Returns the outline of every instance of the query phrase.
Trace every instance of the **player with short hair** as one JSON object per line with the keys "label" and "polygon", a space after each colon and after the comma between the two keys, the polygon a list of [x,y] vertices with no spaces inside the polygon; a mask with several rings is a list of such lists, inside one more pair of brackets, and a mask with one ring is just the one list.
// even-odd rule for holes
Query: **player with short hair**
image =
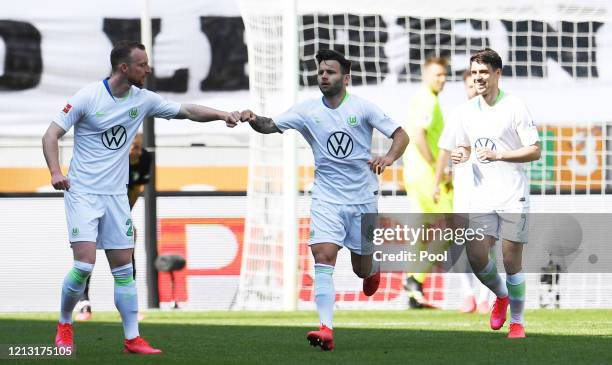
{"label": "player with short hair", "polygon": [[[188,119],[199,122],[224,120],[229,127],[234,127],[240,116],[238,112],[230,113],[194,104],[181,104],[163,99],[160,95],[142,88],[146,78],[151,72],[144,46],[138,42],[120,41],[113,47],[110,57],[112,69],[110,78],[87,85],[75,94],[53,120],[42,139],[43,151],[51,176],[51,182],[56,190],[65,190],[64,196],[69,237],[74,259],[73,267],[64,279],[61,295],[61,309],[55,342],[58,347],[73,347],[72,312],[85,287],[85,283],[93,269],[96,257],[96,248],[104,249],[115,281],[114,292],[116,306],[121,316],[125,335],[124,352],[147,354],[162,353],[151,346],[139,335],[137,316],[138,312],[137,292],[133,276],[132,256],[134,244],[132,224],[126,186],[128,182],[128,156],[132,140],[143,120],[151,116],[169,119]],[[58,140],[74,126],[74,150],[67,177],[61,172],[58,155]]]}
{"label": "player with short hair", "polygon": [[[482,313],[489,313],[489,297],[493,293],[475,278],[468,260],[462,255],[460,260],[455,265],[461,265],[459,276],[461,280],[464,300],[460,311],[464,313],[472,313],[477,310]],[[440,187],[444,180],[448,180],[447,172],[451,152],[456,146],[456,132],[458,121],[456,115],[461,113],[460,110],[469,104],[463,104],[452,112],[445,125],[438,142],[439,152],[436,164],[435,178],[432,189],[434,202],[439,199]],[[454,213],[469,213],[469,198],[471,182],[473,178],[471,167],[466,164],[457,164],[452,171],[452,204]],[[477,95],[471,72],[468,68],[463,74],[463,81],[467,99],[471,99]],[[475,299],[478,293],[478,301]],[[494,255],[494,249],[491,254]]]}
{"label": "player with short hair", "polygon": [[[467,102],[468,106],[462,109],[457,134],[457,147],[450,155],[454,163],[465,163],[469,158],[473,148],[477,156],[471,163],[474,175],[470,206],[470,227],[483,231],[485,239],[469,242],[466,248],[470,263],[479,280],[495,293],[497,297],[491,314],[490,323],[492,329],[499,330],[505,323],[509,304],[511,314],[509,338],[524,338],[525,277],[522,271],[522,251],[528,235],[529,183],[522,163],[538,160],[540,156],[539,137],[532,117],[526,106],[520,99],[499,89],[499,81],[502,71],[502,60],[496,52],[488,48],[477,52],[470,58],[470,68],[478,96]],[[505,286],[499,274],[494,261],[489,258],[490,248],[498,238],[502,238],[502,247],[504,266],[507,274]]]}
{"label": "player with short hair", "polygon": [[[439,151],[437,144],[444,127],[443,115],[440,106],[438,96],[445,86],[448,60],[438,57],[430,57],[425,62],[422,69],[422,86],[410,101],[408,119],[406,125],[406,129],[413,139],[413,143],[409,145],[403,157],[403,174],[406,192],[412,203],[416,205],[421,213],[448,213],[452,211],[452,190],[450,184],[441,184],[434,190],[437,194],[437,199],[432,199],[432,186],[434,182],[434,174]],[[423,284],[427,273],[407,273],[405,288],[408,294],[410,308],[421,308],[430,306],[423,296]]]}
{"label": "player with short hair", "polygon": [[[286,112],[273,119],[256,115],[249,110],[242,111],[241,120],[248,121],[253,129],[261,133],[281,133],[289,129],[296,129],[311,146],[315,161],[315,179],[312,194],[310,237],[309,243],[315,262],[315,301],[321,324],[319,331],[310,331],[306,336],[311,345],[320,347],[324,350],[334,349],[332,320],[335,300],[335,291],[332,277],[338,252],[343,247],[350,249],[353,271],[363,280],[363,292],[370,297],[376,292],[380,280],[379,265],[373,265],[373,251],[367,247],[362,248],[361,223],[361,214],[377,212],[378,184],[376,175],[381,173],[402,155],[409,141],[408,136],[400,126],[369,101],[348,93],[346,89],[350,80],[350,61],[338,52],[331,50],[319,50],[316,56],[318,67],[318,84],[323,96],[298,103]],[[393,141],[386,155],[377,157],[371,155],[372,134],[374,128]]]}

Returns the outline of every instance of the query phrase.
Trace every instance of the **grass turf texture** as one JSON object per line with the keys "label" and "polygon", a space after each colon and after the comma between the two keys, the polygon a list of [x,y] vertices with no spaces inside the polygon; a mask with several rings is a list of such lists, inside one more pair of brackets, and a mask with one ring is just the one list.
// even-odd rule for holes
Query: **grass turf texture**
{"label": "grass turf texture", "polygon": [[[335,350],[329,353],[309,346],[306,340],[306,332],[319,326],[315,312],[147,312],[145,321],[141,323],[141,334],[154,345],[163,349],[164,355],[144,356],[122,354],[122,327],[117,314],[95,312],[92,321],[75,323],[76,358],[72,360],[12,360],[0,359],[0,363],[112,364],[127,360],[131,364],[283,364],[483,364],[612,364],[612,310],[527,310],[527,339],[506,339],[508,323],[499,332],[488,329],[488,315],[467,315],[449,311],[424,310],[420,311],[338,311],[335,315]],[[56,313],[38,314],[0,314],[0,344],[52,344],[55,335]]]}

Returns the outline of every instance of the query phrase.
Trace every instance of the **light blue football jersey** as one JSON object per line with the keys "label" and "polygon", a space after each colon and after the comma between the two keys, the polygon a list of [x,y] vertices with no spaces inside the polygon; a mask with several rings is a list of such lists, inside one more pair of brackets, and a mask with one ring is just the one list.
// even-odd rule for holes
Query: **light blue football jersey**
{"label": "light blue football jersey", "polygon": [[113,97],[105,81],[99,81],[83,88],[76,93],[53,121],[62,128],[67,131],[74,126],[74,146],[68,174],[70,185],[70,191],[107,195],[119,195],[127,193],[130,146],[143,120],[150,116],[171,119],[180,111],[180,104],[166,100],[154,92],[132,86],[127,96],[123,98]]}
{"label": "light blue football jersey", "polygon": [[322,97],[300,102],[286,112],[272,119],[280,130],[295,129],[305,138],[312,148],[315,164],[315,179],[312,194],[313,198],[340,204],[364,204],[377,200],[378,184],[377,176],[371,171],[367,161],[371,159],[371,149],[373,128],[375,128],[389,139],[400,125],[384,114],[377,106],[362,98],[347,93],[341,104],[335,109],[328,108]]}

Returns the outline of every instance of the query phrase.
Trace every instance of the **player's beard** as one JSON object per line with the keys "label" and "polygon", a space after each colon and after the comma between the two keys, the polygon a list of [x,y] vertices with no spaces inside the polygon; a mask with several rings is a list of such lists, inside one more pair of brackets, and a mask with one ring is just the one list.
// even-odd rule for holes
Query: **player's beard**
{"label": "player's beard", "polygon": [[334,83],[330,83],[327,89],[325,91],[319,84],[319,88],[322,93],[325,97],[332,97],[338,94],[342,89],[342,81],[341,81]]}
{"label": "player's beard", "polygon": [[135,79],[133,78],[129,78],[128,76],[128,81],[130,84],[135,86],[139,88],[143,88],[144,86],[144,79],[140,80]]}

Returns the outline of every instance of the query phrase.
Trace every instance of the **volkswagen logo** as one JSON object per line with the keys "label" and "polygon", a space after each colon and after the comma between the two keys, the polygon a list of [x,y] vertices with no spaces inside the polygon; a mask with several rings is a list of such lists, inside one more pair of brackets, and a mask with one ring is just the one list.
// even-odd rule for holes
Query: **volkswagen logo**
{"label": "volkswagen logo", "polygon": [[102,142],[105,147],[111,150],[116,150],[124,146],[127,140],[127,136],[126,129],[122,125],[118,125],[110,128],[103,133],[102,134]]}
{"label": "volkswagen logo", "polygon": [[339,159],[343,159],[350,155],[353,149],[353,141],[351,136],[344,132],[338,131],[331,134],[327,142],[327,149],[330,154],[335,157]]}
{"label": "volkswagen logo", "polygon": [[[489,150],[494,151],[496,150],[496,146],[494,142],[491,139],[487,138],[479,138],[475,141],[474,146],[476,148],[484,148]],[[491,161],[479,161],[482,163],[488,163]]]}

